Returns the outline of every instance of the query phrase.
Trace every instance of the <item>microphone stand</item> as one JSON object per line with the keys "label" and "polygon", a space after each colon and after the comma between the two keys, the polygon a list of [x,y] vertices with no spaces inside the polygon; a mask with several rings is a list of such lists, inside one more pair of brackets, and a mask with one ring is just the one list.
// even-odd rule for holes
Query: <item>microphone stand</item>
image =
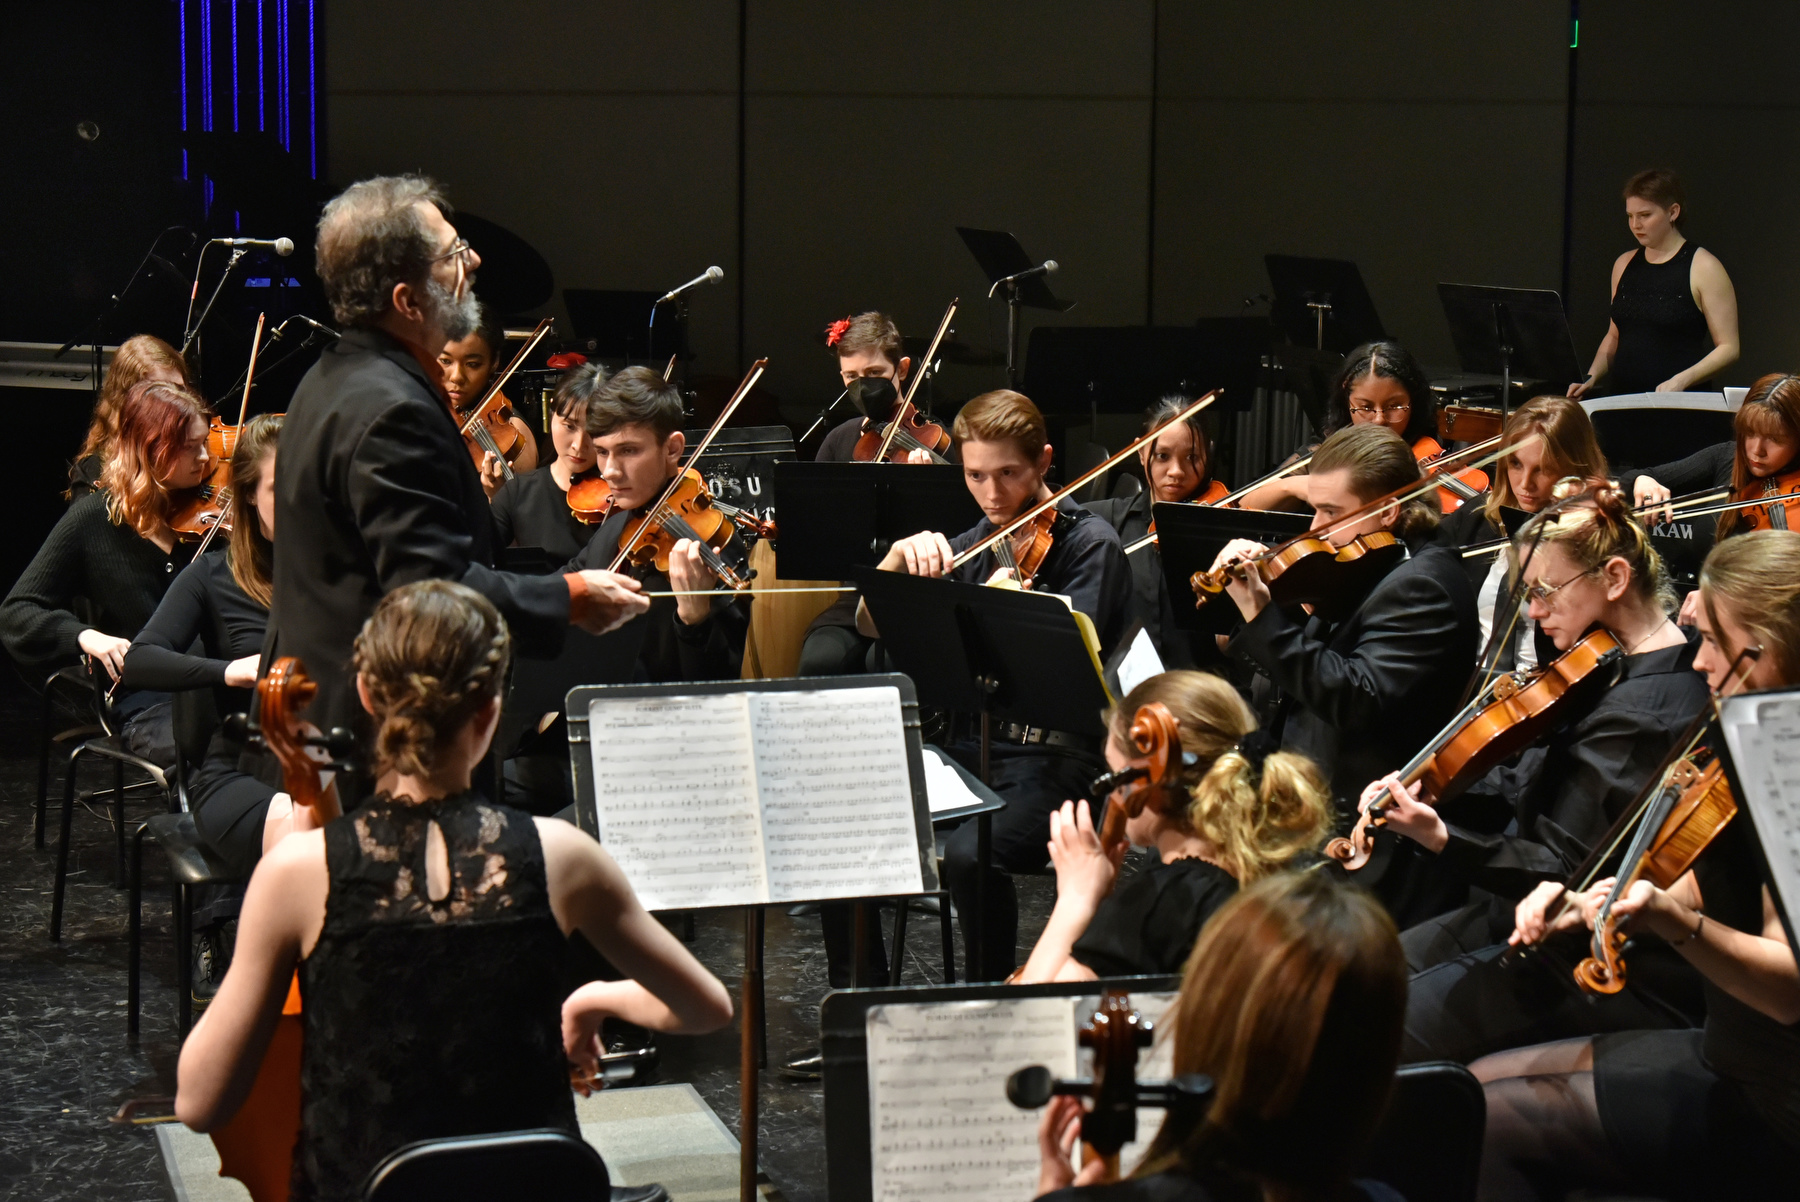
{"label": "microphone stand", "polygon": [[[184,334],[184,341],[180,351],[184,359],[197,337],[221,292],[224,284],[237,264],[247,252],[245,248],[234,247],[230,258],[198,320]],[[197,261],[193,296],[197,296],[198,283],[201,267]],[[204,247],[199,258],[203,261]],[[192,311],[192,301],[190,301],[190,316]]]}
{"label": "microphone stand", "polygon": [[821,409],[811,424],[796,442],[796,446],[805,443],[827,418],[830,413],[848,396],[850,389],[846,388],[837,398],[825,407]]}
{"label": "microphone stand", "polygon": [[1006,289],[1006,301],[1008,312],[1007,355],[1006,368],[1008,388],[1016,391],[1018,386],[1017,355],[1017,345],[1020,301],[1017,281],[1009,278],[1003,282]]}

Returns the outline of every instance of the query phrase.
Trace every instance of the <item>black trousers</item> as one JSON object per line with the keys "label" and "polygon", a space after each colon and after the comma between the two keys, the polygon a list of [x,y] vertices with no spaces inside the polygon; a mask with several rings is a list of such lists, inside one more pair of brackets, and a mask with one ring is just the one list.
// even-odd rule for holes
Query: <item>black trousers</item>
{"label": "black trousers", "polygon": [[[1085,799],[1090,784],[1106,767],[1098,753],[994,743],[991,753],[990,786],[1005,800],[1007,808],[992,816],[991,866],[987,875],[986,915],[981,934],[983,964],[977,964],[968,953],[967,939],[977,912],[978,870],[978,820],[971,818],[954,829],[945,841],[944,874],[963,926],[969,981],[1004,979],[1018,964],[1018,897],[1009,873],[1038,871],[1048,866],[1049,815],[1067,800]],[[946,750],[967,769],[976,770],[979,746],[965,741]]]}
{"label": "black trousers", "polygon": [[855,675],[877,670],[869,663],[869,654],[876,641],[860,635],[855,629],[838,626],[819,626],[808,633],[804,640],[797,670],[798,676]]}
{"label": "black trousers", "polygon": [[[1660,940],[1638,940],[1633,949],[1627,988],[1613,995],[1588,995],[1575,984],[1570,971],[1586,952],[1585,933],[1565,932],[1513,964],[1501,962],[1511,927],[1512,903],[1492,898],[1407,929],[1401,939],[1413,972],[1410,982],[1401,1061],[1450,1060],[1465,1064],[1494,1052],[1552,1041],[1621,1031],[1697,1027],[1704,1012],[1698,974]],[[1503,911],[1505,929],[1496,935]]]}

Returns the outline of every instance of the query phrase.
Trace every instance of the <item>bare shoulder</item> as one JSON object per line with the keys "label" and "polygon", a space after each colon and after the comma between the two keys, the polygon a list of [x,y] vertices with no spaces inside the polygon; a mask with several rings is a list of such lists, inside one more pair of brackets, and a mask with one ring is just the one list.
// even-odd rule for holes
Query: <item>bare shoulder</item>
{"label": "bare shoulder", "polygon": [[1616,258],[1612,268],[1612,277],[1615,282],[1635,255],[1639,254],[1639,247],[1623,252]]}
{"label": "bare shoulder", "polygon": [[543,852],[547,871],[554,887],[558,880],[584,879],[596,873],[604,873],[611,865],[611,860],[597,840],[571,823],[558,818],[534,817]]}
{"label": "bare shoulder", "polygon": [[1714,281],[1729,279],[1722,261],[1706,248],[1696,248],[1690,271],[1691,276]]}

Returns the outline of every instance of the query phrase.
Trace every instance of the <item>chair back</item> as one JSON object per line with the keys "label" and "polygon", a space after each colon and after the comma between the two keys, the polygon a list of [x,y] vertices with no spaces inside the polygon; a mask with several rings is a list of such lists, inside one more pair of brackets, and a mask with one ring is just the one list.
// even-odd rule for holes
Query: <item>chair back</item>
{"label": "chair back", "polygon": [[608,1172],[600,1154],[583,1141],[556,1129],[534,1129],[521,1131],[420,1141],[409,1144],[388,1155],[373,1171],[364,1189],[364,1202],[489,1202],[493,1199],[526,1196],[520,1190],[529,1182],[528,1195],[537,1202],[607,1202],[611,1192]]}
{"label": "chair back", "polygon": [[1394,1092],[1385,1117],[1356,1175],[1389,1184],[1410,1202],[1470,1202],[1475,1197],[1485,1126],[1485,1096],[1480,1082],[1462,1065],[1441,1061],[1404,1065],[1397,1071]]}

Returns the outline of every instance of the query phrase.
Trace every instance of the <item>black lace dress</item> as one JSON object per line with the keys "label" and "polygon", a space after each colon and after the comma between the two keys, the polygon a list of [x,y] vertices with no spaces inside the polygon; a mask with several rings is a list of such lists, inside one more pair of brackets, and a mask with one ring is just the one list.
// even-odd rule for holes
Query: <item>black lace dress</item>
{"label": "black lace dress", "polygon": [[[293,1199],[359,1200],[366,1175],[388,1154],[413,1140],[551,1126],[578,1135],[560,1024],[567,944],[551,911],[541,844],[530,816],[467,793],[419,806],[378,797],[325,829],[329,890],[324,930],[300,972],[304,1007],[303,1130],[295,1155]],[[447,842],[451,879],[448,894],[435,903],[428,895],[426,850],[433,821]]]}

